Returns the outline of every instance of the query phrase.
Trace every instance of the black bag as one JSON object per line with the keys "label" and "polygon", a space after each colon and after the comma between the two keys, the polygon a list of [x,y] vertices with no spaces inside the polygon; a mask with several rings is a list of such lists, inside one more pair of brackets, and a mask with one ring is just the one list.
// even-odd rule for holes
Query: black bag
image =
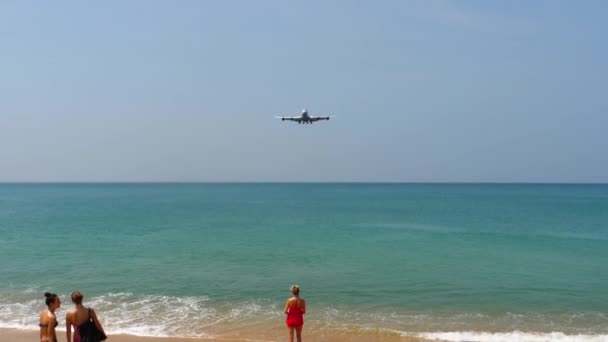
{"label": "black bag", "polygon": [[94,322],[91,317],[91,310],[89,307],[89,316],[88,320],[84,323],[80,325],[79,329],[79,333],[81,338],[81,342],[99,342],[104,341],[108,338],[104,333],[98,330]]}

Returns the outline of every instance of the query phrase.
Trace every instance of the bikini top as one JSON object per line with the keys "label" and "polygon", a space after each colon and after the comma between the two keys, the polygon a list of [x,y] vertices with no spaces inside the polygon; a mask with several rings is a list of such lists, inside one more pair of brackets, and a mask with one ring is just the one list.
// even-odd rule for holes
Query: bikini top
{"label": "bikini top", "polygon": [[[48,328],[48,323],[46,324],[39,323],[39,327],[44,328]],[[56,328],[58,326],[58,322],[56,320],[55,325]]]}

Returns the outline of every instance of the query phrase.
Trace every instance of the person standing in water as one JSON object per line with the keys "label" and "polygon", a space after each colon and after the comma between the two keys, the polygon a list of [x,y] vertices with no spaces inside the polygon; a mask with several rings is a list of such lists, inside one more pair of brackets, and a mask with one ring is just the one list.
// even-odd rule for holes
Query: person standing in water
{"label": "person standing in water", "polygon": [[55,294],[47,292],[45,293],[47,309],[42,311],[39,316],[40,338],[40,342],[57,342],[55,330],[58,324],[55,313],[56,309],[60,307],[61,303],[60,298]]}
{"label": "person standing in water", "polygon": [[298,285],[293,285],[291,288],[291,292],[293,296],[287,300],[285,307],[284,312],[287,316],[286,319],[286,324],[288,328],[289,332],[290,342],[294,342],[294,329],[297,337],[297,342],[301,342],[302,340],[301,334],[304,321],[303,316],[306,311],[306,305],[304,300],[299,297],[300,289]]}
{"label": "person standing in water", "polygon": [[[84,307],[82,303],[83,296],[79,291],[74,291],[71,295],[72,302],[74,303],[75,307],[66,314],[66,340],[69,342],[80,342],[81,338],[79,330],[81,325],[92,319],[97,329],[105,334],[105,333],[97,317],[94,309]],[[74,329],[73,340],[72,339],[72,325]]]}

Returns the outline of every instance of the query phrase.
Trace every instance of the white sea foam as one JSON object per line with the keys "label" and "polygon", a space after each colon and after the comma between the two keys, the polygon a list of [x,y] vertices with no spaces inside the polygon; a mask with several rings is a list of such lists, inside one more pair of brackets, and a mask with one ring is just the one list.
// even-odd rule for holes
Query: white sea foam
{"label": "white sea foam", "polygon": [[38,329],[38,325],[37,316],[40,310],[40,306],[41,300],[31,300],[16,302],[6,302],[6,298],[0,302],[0,328],[9,328],[25,330],[31,330]]}
{"label": "white sea foam", "polygon": [[608,335],[588,335],[584,334],[568,335],[561,332],[539,333],[534,333],[517,331],[497,333],[464,331],[458,332],[442,332],[406,333],[402,333],[402,336],[417,337],[437,341],[460,342],[562,342],[608,342]]}
{"label": "white sea foam", "polygon": [[[543,314],[516,314],[506,313],[498,316],[476,313],[445,314],[429,313],[362,312],[342,307],[312,307],[307,318],[307,329],[326,332],[337,331],[384,331],[391,334],[399,334],[441,341],[517,342],[524,341],[528,342],[561,341],[608,342],[607,316],[603,313],[565,313],[548,317]],[[104,295],[85,297],[85,304],[96,309],[107,331],[111,334],[126,334],[143,336],[186,337],[216,337],[227,331],[236,331],[253,327],[262,330],[281,323],[283,316],[281,304],[271,300],[238,301],[231,303],[214,301],[205,296],[187,296],[137,295],[130,293],[109,293]],[[0,328],[11,328],[25,330],[38,330],[38,314],[45,306],[37,290],[34,294],[30,289],[17,293],[4,293],[0,302]],[[465,331],[471,326],[484,327],[492,331],[507,331],[521,329],[545,331],[545,333],[532,333],[515,331],[498,333]],[[63,318],[70,306],[67,294],[60,294],[65,304],[59,309],[60,325],[58,330],[65,330]],[[421,334],[414,331],[429,331]]]}
{"label": "white sea foam", "polygon": [[[96,309],[107,331],[112,334],[128,334],[142,336],[173,337],[181,336],[196,337],[212,337],[217,332],[222,330],[222,325],[233,326],[244,320],[275,319],[280,312],[280,308],[270,303],[246,301],[235,304],[209,304],[209,298],[202,296],[183,297],[151,295],[140,296],[129,293],[113,293],[85,298],[86,305]],[[44,307],[43,301],[39,299],[32,299],[24,300],[24,293],[14,297],[7,297],[0,304],[0,328],[10,328],[24,330],[38,330],[38,314]],[[57,330],[65,329],[62,318],[65,313],[71,306],[67,299],[68,295],[60,295],[64,300],[64,306],[59,309],[60,325]]]}

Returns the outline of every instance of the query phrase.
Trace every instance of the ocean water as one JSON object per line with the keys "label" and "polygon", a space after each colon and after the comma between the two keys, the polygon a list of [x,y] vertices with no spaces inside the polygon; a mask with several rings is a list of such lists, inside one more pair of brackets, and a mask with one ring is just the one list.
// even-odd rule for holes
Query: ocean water
{"label": "ocean water", "polygon": [[450,341],[608,341],[608,185],[494,184],[0,184],[0,328],[37,329],[37,313],[44,307],[43,292],[52,290],[64,298],[60,316],[70,307],[68,294],[75,289],[85,293],[85,305],[96,307],[108,332],[152,336],[224,336],[252,330],[283,337],[283,306],[292,284],[299,284],[308,305],[306,331],[333,332],[377,332]]}

